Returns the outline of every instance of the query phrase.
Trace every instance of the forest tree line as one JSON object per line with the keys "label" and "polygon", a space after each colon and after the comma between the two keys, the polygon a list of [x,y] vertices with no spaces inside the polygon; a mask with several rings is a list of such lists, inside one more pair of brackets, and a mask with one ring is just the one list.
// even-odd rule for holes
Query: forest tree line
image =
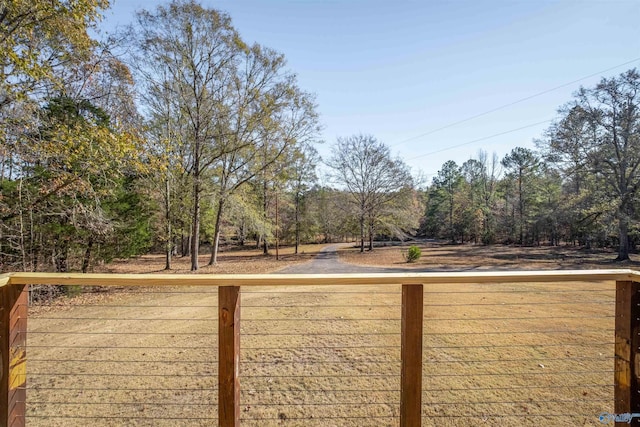
{"label": "forest tree line", "polygon": [[614,77],[604,78],[592,88],[581,88],[568,103],[560,108],[558,117],[536,143],[537,150],[517,147],[501,159],[483,152],[459,166],[451,161],[444,163],[427,192],[427,206],[421,228],[423,234],[461,242],[490,243],[513,243],[523,245],[557,244],[564,243],[592,247],[617,247],[619,260],[626,260],[640,242],[640,208],[638,194],[640,183],[640,74],[633,69]]}
{"label": "forest tree line", "polygon": [[[88,35],[99,26],[100,16],[109,5],[108,0],[19,1],[1,5],[0,78],[0,271],[23,270],[88,271],[94,263],[161,250],[165,253],[167,270],[174,256],[190,256],[192,270],[198,270],[202,244],[210,254],[209,264],[216,264],[220,245],[230,241],[242,246],[250,240],[267,253],[276,240],[297,245],[301,242],[342,239],[365,229],[372,236],[382,232],[400,235],[415,229],[420,213],[405,215],[406,226],[384,218],[416,206],[412,180],[405,165],[390,156],[389,149],[372,137],[356,136],[352,139],[367,141],[361,148],[369,151],[376,168],[399,164],[400,183],[366,181],[367,201],[359,206],[349,193],[317,182],[318,154],[314,145],[320,142],[320,124],[314,96],[301,88],[281,53],[259,44],[245,42],[224,13],[188,0],[172,1],[155,9],[138,11],[135,24],[98,42]],[[398,208],[390,213],[391,202]]]}
{"label": "forest tree line", "polygon": [[0,6],[0,74],[0,271],[88,271],[94,263],[156,251],[164,252],[168,270],[174,256],[190,256],[192,271],[199,268],[198,254],[209,251],[208,264],[216,265],[222,244],[257,245],[266,253],[277,241],[298,246],[302,242],[358,241],[361,250],[374,248],[374,239],[404,239],[418,235],[461,243],[576,244],[587,246],[617,246],[619,259],[626,259],[638,240],[637,192],[640,161],[640,134],[637,91],[640,79],[635,69],[602,81],[594,88],[582,89],[559,112],[558,118],[538,141],[536,150],[517,147],[501,159],[484,152],[460,165],[447,161],[427,186],[415,179],[402,159],[392,157],[389,147],[369,134],[338,138],[327,158],[321,160],[316,148],[322,127],[313,95],[301,88],[281,53],[256,43],[246,44],[225,13],[204,7],[194,1],[172,1],[153,10],[139,11],[135,25],[99,41],[90,36],[110,2],[90,0],[17,1]]}

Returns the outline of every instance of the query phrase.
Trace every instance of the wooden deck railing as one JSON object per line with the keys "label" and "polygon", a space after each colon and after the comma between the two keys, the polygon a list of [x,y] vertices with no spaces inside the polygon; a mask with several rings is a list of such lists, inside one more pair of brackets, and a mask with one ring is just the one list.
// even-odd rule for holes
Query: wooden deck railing
{"label": "wooden deck railing", "polygon": [[[240,426],[240,334],[241,310],[240,287],[270,286],[367,285],[402,285],[401,332],[400,408],[399,409],[400,426],[420,426],[422,421],[423,323],[423,286],[429,284],[455,284],[545,282],[591,282],[616,281],[615,328],[614,411],[619,415],[616,425],[627,425],[625,414],[640,414],[640,273],[630,270],[592,270],[588,271],[530,271],[508,272],[439,273],[315,275],[160,275],[11,273],[0,276],[0,426],[25,426],[26,393],[25,387],[28,358],[25,348],[27,313],[27,285],[165,286],[186,286],[193,285],[218,287],[218,414],[220,426]],[[632,423],[640,423],[640,418],[631,418]]]}

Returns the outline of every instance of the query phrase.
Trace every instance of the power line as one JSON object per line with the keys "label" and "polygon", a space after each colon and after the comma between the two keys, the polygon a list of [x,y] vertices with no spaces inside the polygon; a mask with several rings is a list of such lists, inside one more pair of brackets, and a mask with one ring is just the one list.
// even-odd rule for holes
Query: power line
{"label": "power line", "polygon": [[631,60],[597,72],[581,78],[572,81],[517,100],[489,110],[440,127],[427,132],[389,145],[391,147],[397,146],[413,140],[421,138],[461,124],[489,114],[512,106],[529,100],[585,80],[633,63],[639,61],[640,61],[640,56]]}
{"label": "power line", "polygon": [[441,149],[413,157],[407,160],[413,160],[427,156],[435,154],[449,150],[478,142],[484,141],[490,139],[529,128],[552,122],[552,119],[539,122],[506,131],[473,140]]}

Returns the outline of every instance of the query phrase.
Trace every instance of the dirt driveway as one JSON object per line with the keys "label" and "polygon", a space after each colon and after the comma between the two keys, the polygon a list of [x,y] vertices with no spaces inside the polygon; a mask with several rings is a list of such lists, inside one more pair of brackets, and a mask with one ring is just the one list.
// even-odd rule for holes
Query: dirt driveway
{"label": "dirt driveway", "polygon": [[323,248],[311,261],[302,264],[292,265],[276,272],[278,273],[291,274],[337,274],[360,273],[388,273],[403,272],[408,270],[401,268],[389,268],[357,265],[346,263],[341,261],[337,252],[339,248],[353,245],[350,243],[342,243],[328,246]]}

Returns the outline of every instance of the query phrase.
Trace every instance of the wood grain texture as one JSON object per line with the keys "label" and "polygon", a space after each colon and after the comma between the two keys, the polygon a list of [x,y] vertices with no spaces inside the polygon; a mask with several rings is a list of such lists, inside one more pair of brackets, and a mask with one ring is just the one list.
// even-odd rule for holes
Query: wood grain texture
{"label": "wood grain texture", "polygon": [[411,273],[330,274],[315,275],[311,274],[263,274],[259,275],[241,274],[220,275],[210,274],[119,274],[15,273],[8,279],[11,284],[130,286],[294,286],[339,285],[400,285],[404,283],[440,284],[455,283],[517,283],[524,282],[611,281],[640,280],[640,273],[627,269],[617,270],[557,270],[535,271],[463,272]]}
{"label": "wood grain texture", "polygon": [[402,288],[401,345],[401,390],[400,413],[400,427],[421,427],[422,367],[423,310],[423,284],[404,284]]}
{"label": "wood grain texture", "polygon": [[[639,349],[640,343],[640,291],[640,283],[631,281],[617,281],[616,286],[615,335],[614,410],[616,414],[625,414],[640,413],[640,402],[639,371],[640,353]],[[640,426],[640,419],[634,418],[631,423]],[[615,422],[616,426],[628,425],[628,422]]]}
{"label": "wood grain texture", "polygon": [[0,415],[0,427],[23,427],[25,423],[26,395],[26,344],[28,289],[23,284],[0,287]]}
{"label": "wood grain texture", "polygon": [[240,359],[240,286],[221,286],[218,290],[219,308],[218,338],[219,356],[218,401],[219,427],[240,427],[240,383],[239,379]]}

